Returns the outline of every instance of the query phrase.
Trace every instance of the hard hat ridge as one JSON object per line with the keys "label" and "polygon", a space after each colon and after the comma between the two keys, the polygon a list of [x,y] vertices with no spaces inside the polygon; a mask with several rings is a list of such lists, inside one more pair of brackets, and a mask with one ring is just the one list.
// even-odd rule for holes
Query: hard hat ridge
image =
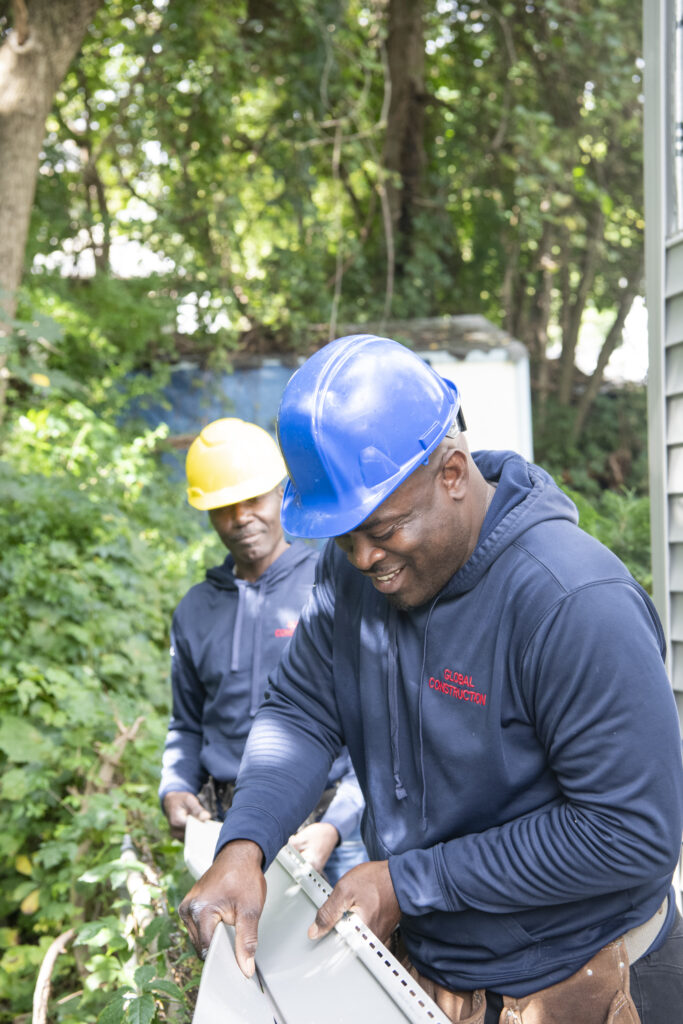
{"label": "hard hat ridge", "polygon": [[334,340],[310,357],[291,378],[283,393],[278,414],[278,437],[289,474],[282,506],[282,525],[291,535],[309,537],[338,536],[356,527],[433,452],[459,414],[458,388],[440,376],[411,350],[391,339],[368,335],[354,335]]}

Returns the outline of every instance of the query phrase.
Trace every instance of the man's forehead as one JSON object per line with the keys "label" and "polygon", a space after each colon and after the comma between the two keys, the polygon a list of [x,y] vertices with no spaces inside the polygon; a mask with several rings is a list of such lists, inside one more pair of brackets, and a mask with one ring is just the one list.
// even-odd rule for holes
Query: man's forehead
{"label": "man's forehead", "polygon": [[399,513],[389,509],[385,510],[381,507],[373,513],[364,521],[351,532],[372,530],[398,518]]}

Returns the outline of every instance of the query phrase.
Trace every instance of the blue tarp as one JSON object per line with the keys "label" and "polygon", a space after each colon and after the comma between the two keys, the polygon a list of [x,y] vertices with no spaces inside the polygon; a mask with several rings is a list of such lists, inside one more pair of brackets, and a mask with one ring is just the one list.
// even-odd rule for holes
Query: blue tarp
{"label": "blue tarp", "polygon": [[[152,428],[163,422],[168,424],[171,435],[197,435],[205,425],[220,417],[235,416],[260,425],[275,437],[275,422],[280,399],[285,386],[296,367],[283,365],[274,360],[268,360],[258,367],[237,369],[230,373],[205,370],[190,365],[179,367],[172,372],[169,384],[163,390],[160,401],[138,400],[130,410]],[[185,450],[164,458],[174,477],[184,475]]]}

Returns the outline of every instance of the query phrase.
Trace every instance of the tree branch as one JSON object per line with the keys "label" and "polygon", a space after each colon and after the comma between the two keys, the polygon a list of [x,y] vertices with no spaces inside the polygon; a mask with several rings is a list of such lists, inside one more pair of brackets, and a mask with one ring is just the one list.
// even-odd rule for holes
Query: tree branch
{"label": "tree branch", "polygon": [[574,373],[574,359],[584,308],[596,273],[604,223],[604,214],[600,208],[595,208],[591,219],[581,267],[579,284],[567,318],[568,330],[563,335],[560,361],[561,365],[558,393],[558,399],[561,405],[570,405]]}
{"label": "tree branch", "polygon": [[11,0],[11,4],[13,12],[14,28],[16,35],[16,42],[21,48],[25,45],[29,36],[29,17],[26,5],[25,0]]}
{"label": "tree branch", "polygon": [[45,955],[41,964],[34,991],[33,1002],[32,1024],[47,1024],[48,1018],[48,1008],[51,985],[51,978],[58,956],[63,953],[76,934],[76,930],[71,928],[60,935],[52,942]]}
{"label": "tree branch", "polygon": [[572,439],[576,444],[580,439],[590,412],[597,396],[604,377],[604,373],[612,354],[622,343],[624,322],[639,291],[643,273],[643,263],[631,278],[622,293],[616,315],[599,353],[597,364],[580,400],[572,431]]}

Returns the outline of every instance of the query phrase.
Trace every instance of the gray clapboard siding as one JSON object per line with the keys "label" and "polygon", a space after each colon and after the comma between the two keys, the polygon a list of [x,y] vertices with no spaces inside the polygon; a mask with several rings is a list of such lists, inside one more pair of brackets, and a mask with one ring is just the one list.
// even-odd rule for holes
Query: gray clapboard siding
{"label": "gray clapboard siding", "polygon": [[649,351],[648,400],[653,593],[669,642],[668,664],[680,715],[683,711],[683,150],[680,124],[683,108],[683,0],[643,0],[645,78],[645,253]]}

